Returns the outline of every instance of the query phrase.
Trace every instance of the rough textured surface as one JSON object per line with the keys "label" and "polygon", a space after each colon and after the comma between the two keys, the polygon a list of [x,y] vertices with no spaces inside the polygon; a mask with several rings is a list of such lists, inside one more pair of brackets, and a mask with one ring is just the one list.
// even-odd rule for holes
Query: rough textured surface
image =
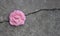
{"label": "rough textured surface", "polygon": [[46,0],[46,3],[45,4],[47,8],[60,8],[60,0]]}
{"label": "rough textured surface", "polygon": [[[9,25],[9,23],[7,22],[0,23],[0,36],[60,36],[60,11],[56,10],[57,11],[41,11],[37,13],[29,15],[28,17],[27,15],[27,19],[25,25],[16,27],[14,26]],[[47,9],[54,8],[60,8],[60,1],[58,0],[0,0],[0,19],[1,17],[0,21],[7,20],[8,20],[8,16],[11,11],[15,9],[19,9],[24,11],[25,14],[31,13],[31,12],[39,9],[43,9],[46,8],[44,9],[49,8]]]}

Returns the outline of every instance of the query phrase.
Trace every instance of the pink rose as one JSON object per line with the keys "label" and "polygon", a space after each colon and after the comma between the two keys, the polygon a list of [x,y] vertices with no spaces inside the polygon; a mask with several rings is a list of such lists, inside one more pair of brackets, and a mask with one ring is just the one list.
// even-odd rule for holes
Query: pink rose
{"label": "pink rose", "polygon": [[23,25],[26,19],[26,17],[24,13],[22,11],[18,10],[14,10],[10,15],[9,17],[10,21],[9,19],[10,24],[16,26]]}

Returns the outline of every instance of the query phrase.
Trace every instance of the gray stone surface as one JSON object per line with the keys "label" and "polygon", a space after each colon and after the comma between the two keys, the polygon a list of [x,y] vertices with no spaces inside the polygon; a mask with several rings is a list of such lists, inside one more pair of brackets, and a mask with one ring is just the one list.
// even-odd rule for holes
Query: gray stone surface
{"label": "gray stone surface", "polygon": [[[0,23],[0,36],[60,36],[60,11],[56,10],[57,11],[41,11],[37,13],[33,14],[27,16],[27,21],[26,19],[25,25],[16,27],[14,26],[9,25],[9,22],[6,22]],[[60,6],[59,4],[60,2],[59,3],[60,0],[0,0],[0,21],[7,20],[8,20],[8,16],[11,12],[12,11],[16,9],[18,9],[24,11],[25,15],[26,14],[30,13],[39,9],[43,9],[48,8],[48,9],[53,8],[59,8]]]}
{"label": "gray stone surface", "polygon": [[60,36],[60,19],[59,15],[60,17],[60,12],[58,11],[41,11],[41,12],[27,16],[27,18],[26,22],[24,26],[20,26],[16,27],[9,25],[9,23],[7,22],[1,23],[0,26],[0,36]]}
{"label": "gray stone surface", "polygon": [[[2,0],[2,1],[0,1],[0,7],[2,12],[3,12],[4,14],[12,11],[12,10],[15,10],[15,9],[20,9],[20,10],[23,10],[26,15],[26,14],[37,10],[42,8],[47,8],[44,6],[44,0]],[[3,11],[2,10],[3,10]],[[5,13],[4,13],[5,12]]]}
{"label": "gray stone surface", "polygon": [[45,6],[48,8],[60,8],[60,0],[46,0]]}

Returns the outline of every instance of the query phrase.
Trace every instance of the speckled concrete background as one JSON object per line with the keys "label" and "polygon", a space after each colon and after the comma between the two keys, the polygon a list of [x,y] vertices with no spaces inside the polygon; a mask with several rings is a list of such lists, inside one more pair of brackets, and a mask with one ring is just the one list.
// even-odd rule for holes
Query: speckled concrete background
{"label": "speckled concrete background", "polygon": [[[60,36],[60,11],[56,10],[57,11],[41,11],[37,13],[29,15],[28,17],[27,15],[27,19],[24,26],[21,26],[15,27],[8,24],[10,23],[6,22],[0,23],[0,36]],[[54,8],[60,8],[60,0],[0,0],[0,17],[5,17],[3,18],[2,19],[3,20],[4,19],[7,20],[9,18],[7,18],[10,12],[16,9],[20,9],[20,10],[24,11],[25,14],[32,13],[32,12],[37,10],[40,9],[45,9],[49,8],[47,9]],[[1,18],[0,20],[1,21]]]}

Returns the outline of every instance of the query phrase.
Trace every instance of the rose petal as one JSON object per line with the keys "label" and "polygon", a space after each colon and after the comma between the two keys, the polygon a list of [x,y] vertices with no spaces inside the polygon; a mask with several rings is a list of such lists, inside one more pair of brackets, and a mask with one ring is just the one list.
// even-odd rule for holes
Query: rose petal
{"label": "rose petal", "polygon": [[25,15],[22,11],[18,10],[14,10],[10,15],[9,17],[10,21],[9,19],[11,25],[19,26],[20,25],[24,24],[25,20],[26,20],[26,16]]}

